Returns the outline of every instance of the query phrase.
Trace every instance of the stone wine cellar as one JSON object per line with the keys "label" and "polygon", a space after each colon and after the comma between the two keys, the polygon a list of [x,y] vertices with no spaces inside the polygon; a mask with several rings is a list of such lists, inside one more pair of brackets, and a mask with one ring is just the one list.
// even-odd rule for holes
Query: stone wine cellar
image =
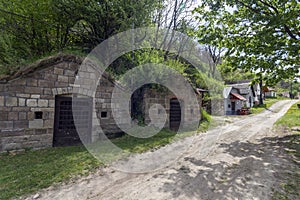
{"label": "stone wine cellar", "polygon": [[[122,105],[117,103],[111,102],[112,93],[115,87],[123,88],[106,73],[102,73],[100,81],[97,79],[100,75],[96,68],[91,64],[79,69],[83,60],[82,58],[72,55],[59,54],[39,61],[22,69],[12,75],[0,77],[0,152],[25,149],[30,148],[34,149],[57,146],[64,146],[81,144],[82,141],[89,143],[105,137],[98,131],[102,129],[106,137],[110,138],[122,135],[122,131],[115,122],[116,118],[126,126],[130,126],[132,120],[126,120],[126,113]],[[192,122],[194,118],[200,117],[198,113],[193,111],[195,105],[180,107],[179,101],[170,94],[161,94],[152,90],[145,94],[143,103],[145,104],[144,111],[146,113],[152,103],[161,103],[165,108],[168,115],[168,119],[164,127],[177,129],[179,121]],[[112,107],[118,113],[117,117],[112,115]],[[76,116],[82,117],[77,124],[74,123]],[[78,137],[78,130],[86,135]],[[146,114],[145,121],[150,121]],[[72,109],[72,105],[76,105],[76,109]],[[159,118],[151,120],[161,120]],[[157,113],[161,112],[158,108]]]}

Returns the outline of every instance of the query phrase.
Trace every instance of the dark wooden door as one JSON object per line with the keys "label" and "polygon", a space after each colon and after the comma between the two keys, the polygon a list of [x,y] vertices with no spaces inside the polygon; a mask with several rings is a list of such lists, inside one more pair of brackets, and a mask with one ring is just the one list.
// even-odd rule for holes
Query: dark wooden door
{"label": "dark wooden door", "polygon": [[170,102],[170,118],[169,116],[170,124],[170,129],[176,131],[178,130],[181,122],[181,112],[180,101],[179,103],[178,99],[171,99]]}
{"label": "dark wooden door", "polygon": [[235,101],[231,102],[231,110],[234,111],[235,111]]}
{"label": "dark wooden door", "polygon": [[[55,100],[55,112],[54,131],[53,146],[68,146],[81,144],[81,139],[82,139],[86,142],[90,142],[91,138],[92,109],[92,102],[91,98],[77,98],[57,96]],[[81,138],[80,138],[78,134],[79,130],[81,134]],[[72,110],[72,104],[74,105]]]}

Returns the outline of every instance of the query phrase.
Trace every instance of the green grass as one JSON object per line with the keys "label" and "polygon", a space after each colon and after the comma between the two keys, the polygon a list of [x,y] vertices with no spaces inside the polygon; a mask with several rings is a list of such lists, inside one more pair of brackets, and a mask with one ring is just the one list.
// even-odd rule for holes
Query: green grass
{"label": "green grass", "polygon": [[255,105],[252,109],[251,107],[250,111],[252,114],[257,114],[261,112],[267,108],[268,108],[272,105],[280,100],[283,100],[283,98],[279,98],[279,97],[277,98],[267,98],[264,100],[264,104],[262,105]]}
{"label": "green grass", "polygon": [[[292,170],[288,173],[286,175],[286,179],[285,181],[281,183],[281,191],[277,191],[273,194],[273,198],[272,199],[288,200],[295,199],[295,197],[299,197],[300,193],[299,187],[300,183],[299,163],[300,159],[300,132],[297,132],[290,135],[287,137],[290,138],[283,143],[285,150],[288,154],[292,155],[292,160],[294,161],[296,169]],[[291,107],[283,117],[282,117],[275,123],[277,127],[280,126],[289,131],[291,127],[300,126],[300,110],[297,106],[300,102],[300,101],[291,106]]]}
{"label": "green grass", "polygon": [[282,117],[275,123],[278,125],[280,125],[291,128],[291,127],[296,126],[300,126],[300,110],[297,106],[297,104],[300,104],[300,101],[292,105],[292,106],[283,117]]}
{"label": "green grass", "polygon": [[[158,133],[150,137],[144,138],[140,138],[132,136],[127,134],[119,138],[114,139],[110,140],[99,141],[90,145],[88,148],[92,150],[93,154],[97,157],[104,163],[109,163],[109,162],[128,157],[131,153],[142,153],[152,149],[158,148],[174,142],[186,137],[194,135],[201,132],[199,130],[195,131],[187,131],[179,133],[174,132],[166,129],[163,129]],[[206,129],[207,131],[208,126],[204,125],[201,129],[202,130]],[[115,148],[116,145],[119,148]]]}
{"label": "green grass", "polygon": [[73,177],[81,175],[85,175],[91,171],[96,169],[101,163],[91,156],[83,146],[75,146],[71,147],[51,148],[34,151],[27,151],[15,154],[8,153],[0,154],[0,199],[8,199],[35,192],[40,189],[48,187],[54,183],[56,183],[68,180]]}
{"label": "green grass", "polygon": [[165,129],[151,137],[147,138],[139,138],[128,135],[123,136],[123,137],[112,140],[113,143],[122,149],[131,153],[141,153],[153,148],[161,146],[163,146],[172,142],[177,132],[173,132]]}
{"label": "green grass", "polygon": [[210,115],[203,109],[201,109],[201,113],[202,119],[198,129],[198,132],[204,132],[208,130],[209,126],[217,126],[216,122],[213,120],[212,119],[211,115]]}
{"label": "green grass", "polygon": [[[95,158],[82,146],[74,146],[72,147],[67,147],[51,148],[39,150],[30,150],[18,153],[4,153],[0,154],[0,199],[8,199],[36,192],[41,189],[46,188],[56,183],[67,181],[74,177],[86,175],[92,172],[104,164]],[[111,142],[128,153],[139,153],[171,143],[178,139],[195,134],[195,132],[186,132],[177,134],[168,130],[164,129],[150,138],[139,138],[128,135],[108,141],[103,141],[99,144],[94,144],[101,149],[104,154],[100,154],[104,159],[104,161],[110,161],[118,159],[124,156],[124,154],[120,155],[116,152],[106,151],[110,142]],[[209,122],[208,115],[207,115],[199,130],[203,131],[207,130]]]}

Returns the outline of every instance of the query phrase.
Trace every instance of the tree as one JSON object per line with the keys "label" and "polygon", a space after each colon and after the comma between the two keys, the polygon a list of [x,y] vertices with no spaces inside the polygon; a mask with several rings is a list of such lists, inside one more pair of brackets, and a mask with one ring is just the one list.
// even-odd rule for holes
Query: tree
{"label": "tree", "polygon": [[25,1],[15,0],[8,1],[0,0],[0,25],[1,29],[0,48],[0,66],[5,66],[3,71],[9,71],[7,66],[14,65],[19,65],[24,62],[32,61],[43,56],[67,49],[77,49],[82,50],[87,53],[104,40],[117,33],[123,31],[136,27],[146,26],[152,24],[153,14],[160,4],[161,0],[142,0],[138,1],[128,0],[51,0],[39,1],[23,0]]}
{"label": "tree", "polygon": [[128,0],[105,0],[101,1],[95,0],[54,0],[54,7],[60,19],[63,19],[65,25],[71,19],[75,19],[75,25],[71,29],[73,36],[76,40],[77,45],[82,46],[90,50],[106,39],[113,35],[131,28],[146,26],[151,23],[152,15],[154,11],[159,5],[159,0],[142,0],[138,1]]}
{"label": "tree", "polygon": [[[162,29],[170,30],[170,32],[174,30],[186,34],[193,28],[193,18],[191,12],[194,5],[194,0],[161,0],[161,3],[157,10],[153,20],[157,27],[158,31]],[[178,54],[185,48],[185,44],[188,38],[175,38],[173,33],[170,38],[166,33],[163,43],[159,42],[160,44],[165,45],[166,49],[164,53],[164,57],[166,61],[169,54],[169,49],[171,49],[172,45],[176,44],[177,47],[179,43]],[[175,58],[178,59],[178,57]],[[160,48],[162,47],[157,47]]]}
{"label": "tree", "polygon": [[[21,1],[13,0],[11,1],[4,1],[0,2],[0,19],[1,35],[5,42],[1,42],[2,46],[0,48],[2,53],[10,51],[16,58],[25,59],[29,57],[33,57],[39,55],[45,54],[47,52],[51,52],[55,47],[56,40],[55,36],[56,26],[53,21],[52,14],[49,10],[51,4],[50,0],[40,2],[32,1]],[[0,59],[4,63],[8,61]]]}
{"label": "tree", "polygon": [[206,1],[201,1],[200,5],[194,12],[200,24],[195,35],[199,38],[200,43],[214,45],[220,48],[225,48],[228,50],[222,59],[224,65],[228,65],[236,69],[238,68],[257,73],[257,79],[263,78],[268,83],[275,83],[282,79],[288,79],[298,74],[300,63],[299,55],[300,49],[300,4],[295,0],[208,0]]}
{"label": "tree", "polygon": [[217,66],[221,64],[221,60],[222,53],[225,53],[226,49],[224,48],[219,48],[215,46],[207,44],[208,45],[204,45],[203,50],[203,56],[208,64],[209,66],[209,76],[212,76],[210,77],[215,78],[216,76]]}

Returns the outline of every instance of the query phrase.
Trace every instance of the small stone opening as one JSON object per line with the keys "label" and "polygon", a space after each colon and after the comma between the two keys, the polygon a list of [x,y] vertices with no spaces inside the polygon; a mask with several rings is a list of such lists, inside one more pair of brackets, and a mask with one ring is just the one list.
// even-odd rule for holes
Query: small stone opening
{"label": "small stone opening", "polygon": [[101,118],[107,118],[108,117],[108,113],[106,112],[101,112]]}
{"label": "small stone opening", "polygon": [[34,113],[35,115],[35,119],[43,119],[43,112],[42,111],[38,111]]}

